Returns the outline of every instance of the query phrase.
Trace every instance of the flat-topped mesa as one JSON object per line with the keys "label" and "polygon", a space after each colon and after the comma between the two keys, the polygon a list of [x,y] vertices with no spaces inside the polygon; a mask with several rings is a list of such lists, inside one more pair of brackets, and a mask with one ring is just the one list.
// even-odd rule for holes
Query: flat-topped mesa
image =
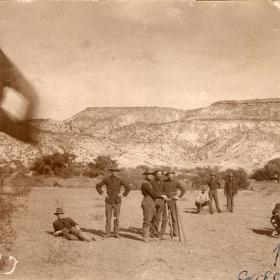
{"label": "flat-topped mesa", "polygon": [[216,102],[211,104],[211,106],[231,105],[235,106],[242,105],[252,106],[265,105],[269,104],[271,105],[275,104],[276,105],[280,104],[280,98],[268,98],[264,99],[260,99],[242,100],[225,100]]}

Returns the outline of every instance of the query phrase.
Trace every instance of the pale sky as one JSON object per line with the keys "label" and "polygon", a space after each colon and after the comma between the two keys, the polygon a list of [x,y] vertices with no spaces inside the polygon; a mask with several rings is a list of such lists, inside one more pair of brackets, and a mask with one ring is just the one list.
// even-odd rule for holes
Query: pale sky
{"label": "pale sky", "polygon": [[181,1],[165,2],[135,2],[112,2],[108,1],[94,2],[65,1],[57,2],[42,1],[22,3],[0,1],[0,46],[9,58],[15,63],[38,90],[40,98],[39,117],[61,120],[66,119],[87,107],[112,106],[159,106],[189,109],[207,106],[218,100],[280,97],[280,10],[264,1],[194,2]]}

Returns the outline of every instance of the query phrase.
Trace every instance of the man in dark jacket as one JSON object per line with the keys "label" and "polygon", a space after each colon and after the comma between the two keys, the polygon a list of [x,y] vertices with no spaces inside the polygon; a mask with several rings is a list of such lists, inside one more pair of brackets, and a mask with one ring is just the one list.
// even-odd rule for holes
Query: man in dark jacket
{"label": "man in dark jacket", "polygon": [[234,198],[234,197],[237,193],[238,188],[237,185],[236,181],[234,178],[233,173],[230,173],[228,177],[226,178],[224,188],[224,193],[227,199],[227,211],[231,212],[231,213],[233,212]]}
{"label": "man in dark jacket", "polygon": [[221,187],[219,182],[217,179],[216,175],[212,173],[210,176],[210,179],[207,184],[209,188],[209,199],[210,197],[209,210],[210,214],[213,214],[213,204],[212,206],[213,200],[214,200],[218,213],[221,213],[222,211],[219,205],[218,197],[218,193],[217,190]]}
{"label": "man in dark jacket", "polygon": [[[154,237],[158,237],[159,235],[159,229],[160,223],[162,219],[163,212],[164,206],[164,201],[161,199],[156,199],[155,202],[155,208],[156,208],[154,216],[152,221],[151,232],[151,236]],[[153,189],[158,193],[162,195],[163,194],[163,174],[161,170],[156,170],[154,173],[154,178],[151,182]]]}
{"label": "man in dark jacket", "polygon": [[54,213],[57,217],[57,221],[56,219],[53,223],[54,232],[55,231],[53,235],[56,236],[62,235],[65,238],[69,240],[75,240],[88,241],[95,240],[93,237],[89,238],[82,233],[79,226],[78,225],[75,221],[68,217],[63,217],[64,213],[62,209],[63,208],[57,208],[55,213]]}
{"label": "man in dark jacket", "polygon": [[[168,219],[168,215],[167,210],[170,209],[171,215],[173,232],[173,236],[177,236],[178,234],[178,226],[177,221],[176,204],[175,206],[176,200],[177,200],[181,199],[184,195],[186,191],[180,182],[174,179],[175,172],[170,170],[170,171],[165,172],[166,177],[167,177],[164,181],[163,189],[163,193],[171,200],[165,203],[167,203],[167,207],[165,207],[164,206],[162,223],[160,236],[162,240],[163,239],[166,231],[166,228]],[[178,191],[180,191],[179,195]]]}
{"label": "man in dark jacket", "polygon": [[145,177],[143,182],[141,186],[141,191],[143,195],[143,199],[141,205],[143,212],[143,241],[145,242],[149,242],[149,235],[150,231],[151,223],[156,211],[156,205],[155,200],[158,199],[166,199],[166,196],[159,192],[155,191],[153,187],[152,186],[152,182],[154,178],[154,171],[150,169],[147,169],[143,174]]}
{"label": "man in dark jacket", "polygon": [[123,179],[118,176],[119,168],[115,165],[110,168],[111,176],[104,178],[100,183],[96,184],[96,189],[101,196],[103,193],[102,186],[106,186],[107,197],[105,199],[106,224],[106,231],[104,239],[111,237],[111,222],[113,211],[114,213],[114,238],[120,238],[119,233],[119,222],[121,203],[121,198],[120,194],[121,188],[122,185],[125,189],[123,196],[126,197],[130,191],[130,187]]}

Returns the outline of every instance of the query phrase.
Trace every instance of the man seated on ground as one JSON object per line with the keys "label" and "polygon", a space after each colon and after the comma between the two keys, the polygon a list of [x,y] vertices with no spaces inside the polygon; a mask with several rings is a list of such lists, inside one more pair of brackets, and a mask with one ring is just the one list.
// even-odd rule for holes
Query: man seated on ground
{"label": "man seated on ground", "polygon": [[272,234],[272,236],[276,237],[280,237],[279,234],[280,236],[280,203],[277,203],[272,211],[272,216],[270,220],[270,221],[274,228],[274,230]]}
{"label": "man seated on ground", "polygon": [[210,202],[208,191],[206,186],[203,186],[200,193],[199,194],[196,199],[195,205],[197,208],[197,213],[200,213],[201,209],[205,206],[209,205],[209,200]]}
{"label": "man seated on ground", "polygon": [[94,237],[90,238],[89,238],[82,233],[77,223],[70,218],[68,217],[62,217],[64,214],[62,208],[57,208],[55,213],[53,214],[57,216],[57,221],[56,219],[53,223],[54,232],[55,231],[53,235],[56,236],[60,236],[60,235],[69,240],[77,240],[86,241],[90,242],[91,240],[95,241]]}

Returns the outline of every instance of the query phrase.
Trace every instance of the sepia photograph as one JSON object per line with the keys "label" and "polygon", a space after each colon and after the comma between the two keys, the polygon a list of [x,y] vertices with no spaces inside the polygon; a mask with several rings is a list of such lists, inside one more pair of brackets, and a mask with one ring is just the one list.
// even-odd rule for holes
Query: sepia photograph
{"label": "sepia photograph", "polygon": [[280,280],[280,130],[280,1],[132,0],[83,0],[46,0],[30,0],[8,1],[2,0],[0,7],[0,279],[19,280]]}

